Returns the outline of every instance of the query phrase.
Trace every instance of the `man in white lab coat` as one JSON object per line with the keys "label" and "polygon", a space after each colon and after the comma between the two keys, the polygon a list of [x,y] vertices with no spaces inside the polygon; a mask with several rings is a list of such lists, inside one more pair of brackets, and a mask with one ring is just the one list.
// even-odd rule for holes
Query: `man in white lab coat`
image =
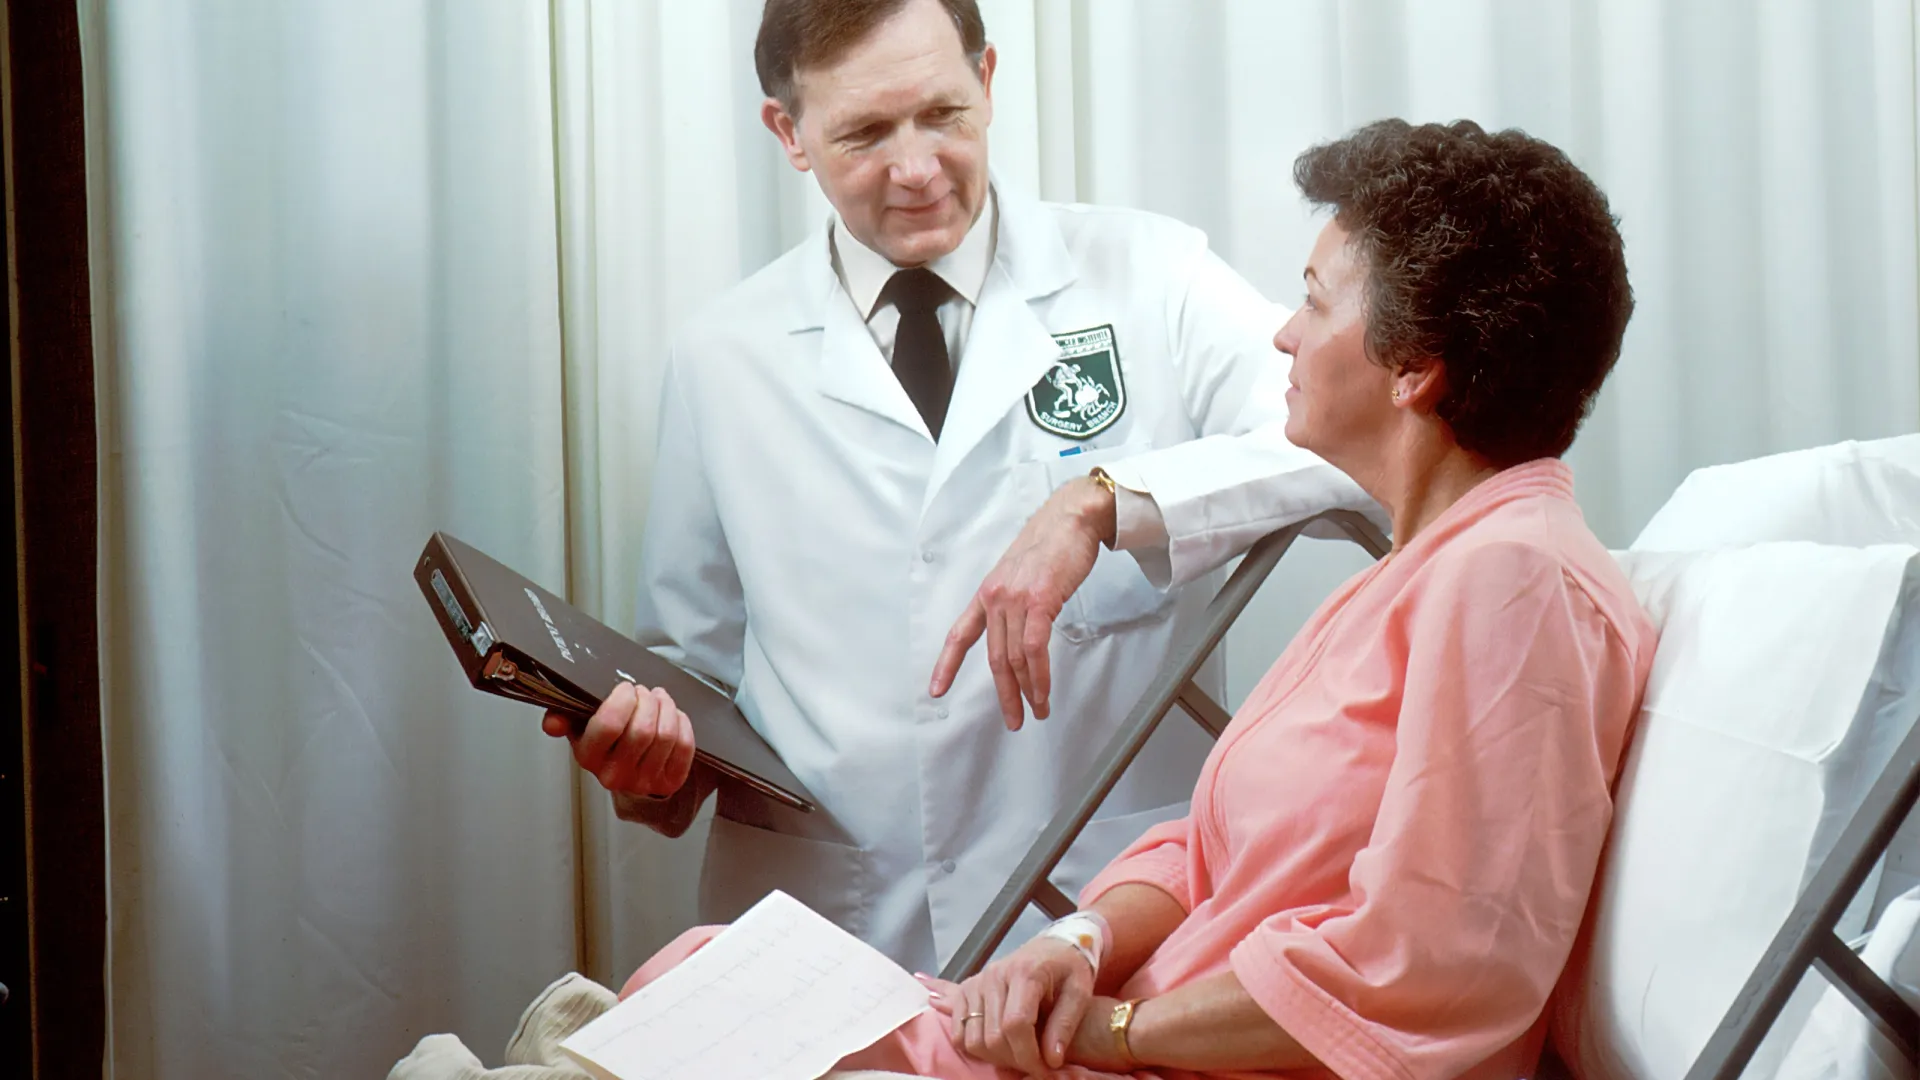
{"label": "man in white lab coat", "polygon": [[[836,214],[820,231],[689,320],[669,361],[643,563],[640,640],[737,689],[737,703],[824,807],[805,816],[723,790],[705,861],[702,918],[727,920],[778,886],[908,965],[930,971],[951,954],[1148,684],[1211,591],[1174,587],[1206,576],[1262,534],[1332,505],[1370,506],[1350,482],[1282,437],[1286,361],[1269,343],[1284,315],[1230,270],[1195,229],[1144,212],[1043,204],[990,180],[986,158],[994,59],[973,0],[769,0],[756,48],[766,122],[795,168],[813,171]],[[664,693],[620,690],[573,743],[576,758],[618,797],[623,815],[677,834],[712,786],[691,764],[692,732]],[[1075,887],[1150,823],[1179,814],[1209,743],[1192,725],[1168,724],[1155,738],[1056,876]],[[1027,708],[1047,720],[1013,734]],[[963,660],[984,633],[988,656]]]}

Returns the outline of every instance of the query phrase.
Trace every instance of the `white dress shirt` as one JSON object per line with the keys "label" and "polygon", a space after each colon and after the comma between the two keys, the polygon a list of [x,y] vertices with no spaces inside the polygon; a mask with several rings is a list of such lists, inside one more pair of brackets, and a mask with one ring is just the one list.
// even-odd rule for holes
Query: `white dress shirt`
{"label": "white dress shirt", "polygon": [[[997,212],[992,197],[955,250],[925,265],[955,292],[936,312],[946,339],[950,361],[957,369],[978,298],[992,264],[996,243]],[[835,272],[860,313],[883,356],[891,365],[900,314],[891,302],[881,303],[882,292],[900,268],[859,240],[836,217],[829,237]]]}
{"label": "white dress shirt", "polygon": [[[996,250],[998,213],[995,198],[990,194],[987,205],[956,249],[926,265],[956,294],[941,304],[936,314],[946,340],[951,365],[958,369],[975,307]],[[881,303],[884,288],[900,268],[857,238],[836,215],[828,238],[834,271],[859,312],[880,351],[891,366],[900,315],[892,303]],[[1116,530],[1112,550],[1127,550],[1151,562],[1150,571],[1165,563],[1169,536],[1158,505],[1137,477],[1116,475]]]}

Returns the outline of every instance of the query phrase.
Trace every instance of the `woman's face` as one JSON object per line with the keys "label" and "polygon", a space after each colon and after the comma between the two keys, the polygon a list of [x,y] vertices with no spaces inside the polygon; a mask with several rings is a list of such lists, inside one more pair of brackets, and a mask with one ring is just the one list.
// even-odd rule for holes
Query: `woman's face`
{"label": "woman's face", "polygon": [[1290,441],[1343,468],[1343,462],[1358,464],[1389,432],[1398,412],[1392,400],[1393,374],[1365,356],[1366,308],[1366,266],[1348,241],[1350,234],[1335,220],[1322,229],[1304,272],[1307,297],[1273,339],[1276,348],[1292,357],[1285,433]]}

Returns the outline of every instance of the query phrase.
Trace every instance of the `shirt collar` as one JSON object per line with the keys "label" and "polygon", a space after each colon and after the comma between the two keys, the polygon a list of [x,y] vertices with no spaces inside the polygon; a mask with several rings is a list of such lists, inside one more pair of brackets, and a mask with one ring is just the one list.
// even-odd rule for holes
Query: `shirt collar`
{"label": "shirt collar", "polygon": [[[955,250],[928,264],[928,268],[971,305],[976,305],[994,257],[997,222],[997,197],[990,188],[988,204]],[[883,256],[866,246],[847,229],[836,215],[833,222],[830,247],[836,270],[843,285],[864,319],[872,317],[882,291],[898,268]]]}

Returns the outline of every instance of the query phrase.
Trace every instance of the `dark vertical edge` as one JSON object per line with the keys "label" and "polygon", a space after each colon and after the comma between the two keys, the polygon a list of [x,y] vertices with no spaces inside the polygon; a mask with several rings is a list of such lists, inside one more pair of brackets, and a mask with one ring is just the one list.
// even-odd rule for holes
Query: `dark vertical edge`
{"label": "dark vertical edge", "polygon": [[[20,529],[17,443],[19,436],[15,366],[10,363],[6,394],[0,394],[0,409],[5,412],[4,483],[0,483],[0,520],[4,520],[4,582],[0,587],[7,599],[8,617],[0,621],[0,698],[9,704],[0,707],[0,986],[6,987],[0,1003],[0,1075],[30,1077],[32,1065],[29,963],[30,950],[27,893],[27,830],[24,764],[24,655],[21,648],[23,608],[20,603]],[[0,305],[0,340],[12,341],[11,305]],[[6,129],[4,111],[0,109],[0,146],[4,146]]]}
{"label": "dark vertical edge", "polygon": [[23,705],[30,1015],[34,1078],[101,1076],[105,1050],[106,852],[97,611],[98,474],[89,272],[84,110],[78,4],[6,1],[0,35],[0,114],[4,114],[4,158],[15,458],[18,625],[23,633]]}

